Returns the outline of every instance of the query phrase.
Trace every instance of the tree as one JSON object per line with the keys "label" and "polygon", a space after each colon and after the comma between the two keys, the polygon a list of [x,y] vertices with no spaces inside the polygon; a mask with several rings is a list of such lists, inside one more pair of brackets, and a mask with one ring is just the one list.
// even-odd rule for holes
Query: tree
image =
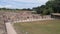
{"label": "tree", "polygon": [[43,6],[34,7],[33,10],[35,10],[37,14],[41,14],[42,13],[44,8],[45,8],[45,5],[41,5]]}
{"label": "tree", "polygon": [[52,7],[52,8],[55,14],[56,13],[60,13],[60,0],[52,0],[54,1],[51,0],[47,2],[46,5],[46,6],[51,7]]}
{"label": "tree", "polygon": [[56,13],[60,13],[60,0],[50,0],[45,4],[47,5],[43,5],[36,7],[34,7],[33,10],[35,10],[37,14],[48,15],[46,14]]}

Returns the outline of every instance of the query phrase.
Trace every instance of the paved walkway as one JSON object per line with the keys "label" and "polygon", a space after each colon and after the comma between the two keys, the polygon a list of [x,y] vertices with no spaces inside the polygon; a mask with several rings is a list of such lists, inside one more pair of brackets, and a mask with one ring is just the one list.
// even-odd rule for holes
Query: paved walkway
{"label": "paved walkway", "polygon": [[5,23],[7,31],[7,34],[17,34],[13,27],[10,23]]}

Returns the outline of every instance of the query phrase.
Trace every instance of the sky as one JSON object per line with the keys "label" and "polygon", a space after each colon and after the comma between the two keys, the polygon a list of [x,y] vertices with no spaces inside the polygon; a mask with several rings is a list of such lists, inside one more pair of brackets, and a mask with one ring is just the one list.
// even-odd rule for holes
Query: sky
{"label": "sky", "polygon": [[0,0],[0,8],[4,8],[2,7],[7,8],[20,8],[18,9],[27,8],[31,8],[43,5],[49,0]]}

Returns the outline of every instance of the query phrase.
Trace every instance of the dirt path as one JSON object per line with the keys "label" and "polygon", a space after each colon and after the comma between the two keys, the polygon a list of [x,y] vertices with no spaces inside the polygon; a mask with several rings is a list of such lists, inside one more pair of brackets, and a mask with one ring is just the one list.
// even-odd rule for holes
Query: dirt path
{"label": "dirt path", "polygon": [[13,27],[10,23],[5,23],[7,31],[7,34],[17,34]]}

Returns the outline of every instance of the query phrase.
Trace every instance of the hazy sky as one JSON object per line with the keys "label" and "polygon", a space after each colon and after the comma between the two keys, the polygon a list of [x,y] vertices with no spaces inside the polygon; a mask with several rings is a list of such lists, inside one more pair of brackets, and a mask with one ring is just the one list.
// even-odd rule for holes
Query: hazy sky
{"label": "hazy sky", "polygon": [[49,0],[0,0],[0,8],[4,7],[9,8],[30,8],[43,5],[44,4]]}

